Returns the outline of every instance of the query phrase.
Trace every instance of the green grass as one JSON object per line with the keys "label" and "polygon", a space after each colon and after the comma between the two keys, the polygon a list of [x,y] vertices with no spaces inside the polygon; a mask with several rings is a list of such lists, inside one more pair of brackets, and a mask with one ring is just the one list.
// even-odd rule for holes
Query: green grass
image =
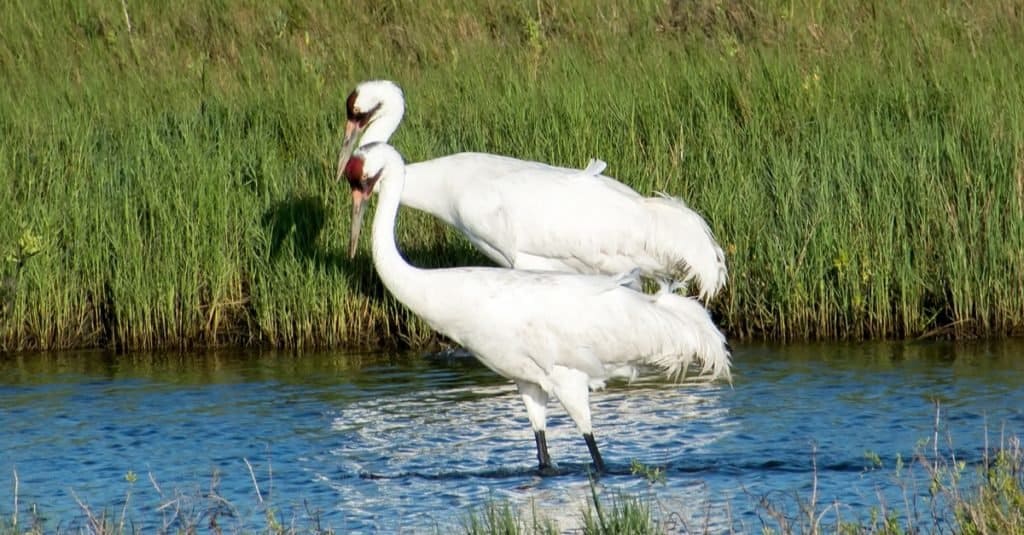
{"label": "green grass", "polygon": [[[608,172],[644,192],[665,191],[680,196],[705,216],[727,253],[731,276],[727,291],[711,307],[730,337],[775,339],[1001,335],[1024,331],[1024,61],[1024,11],[1015,0],[837,3],[794,0],[756,4],[729,1],[659,2],[592,1],[491,3],[478,0],[314,2],[231,0],[169,4],[110,0],[0,4],[0,259],[0,350],[103,346],[124,349],[262,344],[283,347],[420,345],[434,340],[430,330],[386,294],[373,274],[366,248],[354,262],[345,258],[348,192],[333,180],[347,93],[361,80],[386,76],[405,87],[409,113],[393,142],[411,162],[469,149],[577,166],[596,156],[609,162]],[[421,214],[406,213],[400,224],[400,244],[414,262],[428,266],[485,263],[462,238]]]}
{"label": "green grass", "polygon": [[[462,531],[466,535],[489,535],[493,534],[512,535],[557,535],[559,531],[556,524],[549,519],[539,517],[535,507],[528,519],[513,509],[513,505],[505,501],[490,499],[483,506],[470,510],[463,519],[461,527]],[[439,527],[437,533],[445,533],[451,526],[443,528]]]}

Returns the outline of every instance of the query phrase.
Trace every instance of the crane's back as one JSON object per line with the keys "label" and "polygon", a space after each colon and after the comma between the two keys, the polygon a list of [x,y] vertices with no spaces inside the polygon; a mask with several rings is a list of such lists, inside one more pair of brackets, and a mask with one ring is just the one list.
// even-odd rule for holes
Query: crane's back
{"label": "crane's back", "polygon": [[640,364],[656,365],[670,374],[677,374],[692,363],[699,362],[701,371],[714,376],[728,377],[728,359],[724,339],[705,310],[694,300],[671,294],[652,296],[620,286],[608,277],[545,272],[514,271],[495,268],[454,268],[433,271],[435,297],[450,305],[422,316],[434,327],[474,353],[488,366],[507,377],[519,378],[528,373],[546,373],[555,365],[579,369],[596,381],[602,381]]}
{"label": "crane's back", "polygon": [[622,183],[600,174],[604,163],[594,162],[584,170],[551,166],[542,163],[480,153],[463,153],[409,165],[403,203],[433,214],[464,233],[477,248],[501,266],[528,269],[614,274],[639,268],[647,275],[676,281],[694,275],[707,294],[714,294],[725,282],[724,255],[703,219],[680,201],[668,198],[644,198]]}

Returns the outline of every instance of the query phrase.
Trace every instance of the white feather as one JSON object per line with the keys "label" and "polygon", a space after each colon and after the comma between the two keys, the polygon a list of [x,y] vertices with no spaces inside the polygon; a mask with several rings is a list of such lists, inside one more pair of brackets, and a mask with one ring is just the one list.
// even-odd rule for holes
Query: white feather
{"label": "white feather", "polygon": [[642,367],[654,366],[676,380],[685,378],[688,370],[697,369],[694,379],[730,379],[730,359],[725,340],[702,305],[694,299],[670,293],[651,295],[630,288],[636,274],[627,272],[616,277],[553,272],[474,267],[423,270],[408,265],[401,256],[394,241],[394,223],[405,179],[404,165],[398,152],[386,144],[376,144],[359,149],[353,157],[361,160],[365,177],[380,173],[380,200],[373,223],[373,259],[380,278],[395,297],[436,329],[469,350],[490,369],[518,383],[535,431],[544,430],[544,407],[549,395],[558,398],[584,435],[591,433],[588,388],[599,388],[610,378],[633,378]]}
{"label": "white feather", "polygon": [[[408,182],[401,198],[404,205],[430,213],[462,232],[484,254],[500,266],[524,269],[549,270],[612,275],[639,268],[645,276],[669,282],[696,282],[701,298],[709,300],[726,285],[727,271],[724,254],[704,219],[680,200],[668,196],[645,198],[621,182],[601,174],[607,164],[594,158],[583,171],[484,153],[461,153],[407,165]],[[360,145],[386,141],[398,126],[405,108],[401,90],[389,81],[374,81],[361,83],[353,93],[358,110],[375,110],[360,140]]]}

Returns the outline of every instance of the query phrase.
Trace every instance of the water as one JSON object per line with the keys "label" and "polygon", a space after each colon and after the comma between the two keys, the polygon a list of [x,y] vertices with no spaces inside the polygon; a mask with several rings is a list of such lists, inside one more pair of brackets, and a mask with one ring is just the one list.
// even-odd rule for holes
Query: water
{"label": "water", "polygon": [[[83,505],[119,518],[122,513],[145,528],[187,521],[206,527],[212,515],[219,527],[266,527],[261,500],[283,521],[328,526],[340,532],[445,532],[490,499],[504,500],[527,512],[533,507],[571,529],[590,493],[587,448],[560,406],[551,406],[548,432],[551,455],[564,474],[545,478],[535,476],[535,449],[525,410],[512,386],[470,359],[451,356],[241,353],[111,355],[97,352],[0,356],[0,482],[0,515],[11,517],[16,492],[22,523],[35,503],[49,526],[74,527],[84,522]],[[882,501],[900,507],[905,496],[927,490],[893,485],[898,456],[909,461],[923,440],[933,438],[937,400],[940,408],[941,446],[971,463],[981,460],[986,437],[994,445],[1002,434],[1024,435],[1024,342],[1010,341],[957,344],[949,342],[739,346],[734,353],[735,385],[676,385],[650,380],[611,387],[592,396],[596,436],[610,470],[597,487],[605,496],[620,492],[651,498],[657,510],[679,522],[759,532],[763,496],[792,513],[797,496],[810,499],[816,472],[818,503],[840,502],[843,520],[864,517]],[[632,459],[666,471],[665,483],[653,484],[629,472]]]}

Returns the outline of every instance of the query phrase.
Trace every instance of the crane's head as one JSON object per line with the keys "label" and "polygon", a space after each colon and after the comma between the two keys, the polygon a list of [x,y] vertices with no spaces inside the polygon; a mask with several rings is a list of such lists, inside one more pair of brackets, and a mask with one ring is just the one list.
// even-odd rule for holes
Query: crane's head
{"label": "crane's head", "polygon": [[[340,180],[351,155],[361,138],[360,146],[375,142],[386,142],[397,127],[404,113],[404,97],[402,91],[395,83],[385,80],[375,80],[360,83],[349,95],[346,102],[346,112],[347,116],[344,140],[339,156],[336,178]],[[377,132],[370,134],[363,134],[372,123],[381,125]]]}
{"label": "crane's head", "polygon": [[397,152],[392,147],[384,143],[373,143],[360,147],[348,160],[342,172],[351,187],[352,195],[352,216],[349,254],[351,259],[355,255],[368,201],[384,173],[384,169],[390,160],[396,158]]}

